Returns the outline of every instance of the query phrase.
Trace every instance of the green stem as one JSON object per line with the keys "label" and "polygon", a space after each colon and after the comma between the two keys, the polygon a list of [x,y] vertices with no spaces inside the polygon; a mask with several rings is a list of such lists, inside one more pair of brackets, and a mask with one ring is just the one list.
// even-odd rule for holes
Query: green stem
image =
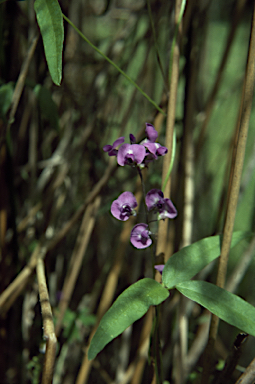
{"label": "green stem", "polygon": [[134,80],[133,80],[118,66],[108,57],[93,44],[67,17],[63,14],[62,13],[63,18],[71,25],[84,41],[85,41],[98,53],[106,60],[129,81],[132,85],[136,87],[139,92],[154,106],[157,110],[165,116],[166,116],[166,114],[149,96],[136,84]]}

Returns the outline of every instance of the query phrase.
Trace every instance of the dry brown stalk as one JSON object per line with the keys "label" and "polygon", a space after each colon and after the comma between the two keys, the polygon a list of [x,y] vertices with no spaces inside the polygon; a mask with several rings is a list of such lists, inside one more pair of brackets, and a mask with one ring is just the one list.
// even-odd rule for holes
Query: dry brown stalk
{"label": "dry brown stalk", "polygon": [[87,208],[83,217],[79,232],[70,262],[68,272],[63,286],[62,293],[59,305],[59,312],[57,316],[56,335],[58,336],[61,330],[63,320],[65,312],[68,307],[75,285],[77,279],[81,268],[83,259],[91,236],[92,231],[94,227],[96,219],[95,218],[100,205],[101,198],[97,197],[94,203],[91,203]]}
{"label": "dry brown stalk", "polygon": [[12,305],[16,299],[21,293],[25,287],[37,264],[38,257],[43,258],[46,253],[46,249],[39,244],[38,244],[31,256],[29,263],[23,269],[19,274],[0,296],[0,312],[3,316],[9,309]]}
{"label": "dry brown stalk", "polygon": [[[229,195],[223,232],[223,237],[216,284],[220,287],[224,288],[228,261],[229,252],[234,224],[235,217],[239,193],[243,165],[250,117],[255,79],[255,69],[254,65],[255,57],[255,7],[254,7],[249,47],[246,70],[244,81],[243,92],[239,116],[239,132],[236,150],[234,150],[234,159],[232,168],[232,172],[233,177],[230,177],[230,182]],[[204,362],[204,369],[200,384],[205,384],[208,382],[210,374],[212,361],[212,353],[218,329],[219,318],[213,315],[212,316],[208,344],[206,350]]]}
{"label": "dry brown stalk", "polygon": [[[133,219],[131,217],[124,225],[122,232],[121,232],[119,244],[116,250],[114,262],[107,279],[103,293],[100,300],[99,306],[97,312],[97,322],[92,331],[89,338],[87,349],[88,349],[91,341],[96,331],[98,326],[101,319],[112,303],[122,265],[125,249],[127,244],[129,240],[131,230],[134,223]],[[88,379],[93,360],[88,360],[87,355],[87,351],[86,349],[83,361],[75,384],[86,384]],[[141,193],[135,195],[139,206],[142,195]]]}
{"label": "dry brown stalk", "polygon": [[9,130],[14,120],[16,112],[19,102],[25,83],[30,63],[32,59],[37,43],[39,38],[39,34],[37,34],[32,40],[31,44],[29,48],[26,56],[22,65],[20,73],[13,93],[11,111],[10,111],[8,124],[5,132],[3,138],[8,130]]}
{"label": "dry brown stalk", "polygon": [[94,199],[100,192],[102,188],[107,182],[111,175],[117,167],[114,161],[110,161],[108,166],[103,176],[95,186],[85,201],[85,202],[77,211],[73,216],[54,237],[47,245],[38,244],[35,250],[31,256],[31,258],[28,264],[5,290],[0,296],[0,313],[2,314],[6,313],[13,304],[18,296],[21,294],[34,270],[36,266],[38,255],[41,251],[44,257],[48,251],[50,251],[65,237],[69,230],[73,227],[74,223],[78,220],[86,208],[88,204],[92,202]]}
{"label": "dry brown stalk", "polygon": [[56,352],[57,343],[57,339],[55,333],[52,313],[46,281],[45,275],[44,264],[43,260],[39,257],[36,268],[37,272],[38,287],[41,307],[43,326],[43,335],[46,342],[45,360],[44,363],[42,379],[42,384],[48,384],[52,383]]}
{"label": "dry brown stalk", "polygon": [[245,371],[236,382],[235,384],[254,384],[255,378],[255,358],[254,358]]}
{"label": "dry brown stalk", "polygon": [[[179,78],[179,68],[180,46],[182,34],[182,22],[180,22],[177,36],[173,54],[172,69],[170,81],[169,95],[167,111],[166,134],[165,145],[168,149],[168,153],[164,156],[162,174],[162,188],[167,175],[172,155],[172,148],[173,136],[175,120],[175,115],[177,95],[178,82]],[[166,248],[168,232],[168,220],[160,220],[158,228],[158,237],[156,254],[164,253],[166,252]],[[182,1],[180,0],[176,0],[175,5],[175,24],[177,27]],[[170,197],[170,178],[169,178],[165,187],[164,191],[165,197]]]}

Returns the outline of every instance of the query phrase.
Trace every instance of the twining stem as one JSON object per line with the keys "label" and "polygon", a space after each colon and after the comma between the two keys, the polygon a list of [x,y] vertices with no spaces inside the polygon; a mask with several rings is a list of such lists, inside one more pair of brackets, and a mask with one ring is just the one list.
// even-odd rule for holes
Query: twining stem
{"label": "twining stem", "polygon": [[64,14],[62,14],[63,18],[70,24],[81,37],[84,41],[85,41],[98,53],[106,60],[119,72],[134,86],[135,86],[140,93],[161,113],[165,116],[166,114],[143,90],[138,86],[134,80],[133,80],[115,63],[101,51],[80,31],[71,21],[71,20],[67,18]]}
{"label": "twining stem", "polygon": [[46,345],[45,360],[43,370],[42,380],[42,384],[48,384],[52,383],[54,366],[56,353],[57,341],[54,328],[52,312],[50,304],[48,291],[46,281],[45,275],[44,264],[42,258],[38,258],[37,267],[36,266],[38,285],[39,293],[41,308],[43,324],[43,328],[44,338],[46,341]]}
{"label": "twining stem", "polygon": [[[224,287],[227,268],[228,258],[234,223],[239,193],[242,172],[250,117],[254,87],[255,77],[255,68],[254,64],[255,58],[255,5],[254,3],[253,17],[252,22],[248,56],[244,82],[242,98],[238,120],[239,132],[236,147],[233,152],[234,156],[232,165],[232,169],[229,184],[230,182],[229,195],[224,226],[222,244],[217,277],[217,285],[220,287]],[[212,317],[208,343],[205,355],[204,369],[200,384],[205,384],[209,381],[209,377],[211,368],[211,361],[212,351],[215,342],[218,329],[219,320],[217,316],[212,315]]]}

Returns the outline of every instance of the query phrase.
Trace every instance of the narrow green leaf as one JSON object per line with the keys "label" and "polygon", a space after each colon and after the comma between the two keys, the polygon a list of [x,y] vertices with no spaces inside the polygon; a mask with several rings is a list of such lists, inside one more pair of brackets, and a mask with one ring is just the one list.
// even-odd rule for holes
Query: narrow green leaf
{"label": "narrow green leaf", "polygon": [[169,295],[169,291],[153,279],[145,278],[140,280],[125,290],[117,299],[103,317],[95,334],[91,342],[88,353],[88,359],[91,360],[112,340],[120,334],[129,326],[144,315],[148,310],[151,305],[157,305],[166,300]]}
{"label": "narrow green leaf", "polygon": [[134,86],[135,86],[140,93],[161,113],[166,117],[166,113],[142,90],[135,81],[130,78],[124,71],[107,56],[94,45],[67,17],[63,14],[63,18],[70,24],[81,37],[84,41],[85,41],[98,53],[106,60],[118,71]]}
{"label": "narrow green leaf", "polygon": [[60,85],[62,77],[62,56],[64,35],[63,18],[62,14],[61,9],[57,0],[35,0],[34,7],[39,27],[42,35],[45,53],[46,58],[50,74],[54,83],[57,85]]}
{"label": "narrow green leaf", "polygon": [[[208,264],[220,255],[220,250],[221,236],[214,236],[205,238],[189,246],[185,247],[176,253],[169,259],[164,268],[162,276],[163,284],[169,289],[180,283],[191,279]],[[238,231],[233,233],[231,247],[233,247],[243,239],[251,236],[250,232]]]}
{"label": "narrow green leaf", "polygon": [[200,304],[206,308],[221,319],[230,324],[251,335],[255,336],[255,307],[242,299],[238,296],[231,293],[208,282],[191,280],[193,281],[187,281],[177,285],[176,288],[179,291],[185,296],[194,301]]}

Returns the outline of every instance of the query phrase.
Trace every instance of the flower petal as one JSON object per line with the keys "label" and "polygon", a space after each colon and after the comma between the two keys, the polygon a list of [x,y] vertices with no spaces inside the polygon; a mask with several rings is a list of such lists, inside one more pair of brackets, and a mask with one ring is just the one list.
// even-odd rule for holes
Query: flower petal
{"label": "flower petal", "polygon": [[150,237],[150,233],[148,230],[148,225],[144,223],[139,223],[133,227],[132,232],[131,230],[130,240],[132,244],[135,248],[142,249],[149,247],[152,243],[152,241]]}
{"label": "flower petal", "polygon": [[125,136],[121,137],[114,141],[112,148],[113,147],[114,150],[119,144],[121,144],[125,141],[125,137],[123,137]]}
{"label": "flower petal", "polygon": [[161,210],[160,208],[159,210],[158,220],[163,219],[168,218],[172,219],[176,217],[177,215],[177,211],[171,200],[167,198],[164,199],[164,203]]}
{"label": "flower petal", "polygon": [[154,269],[158,270],[162,275],[163,270],[165,266],[164,264],[159,264],[161,265],[154,265]]}
{"label": "flower petal", "polygon": [[148,123],[146,123],[146,127],[145,131],[147,135],[149,141],[153,143],[155,142],[158,136],[158,132],[157,132],[152,124]]}
{"label": "flower petal", "polygon": [[148,210],[150,210],[154,208],[156,208],[158,203],[161,202],[162,205],[164,202],[164,195],[162,191],[158,189],[151,189],[147,194],[145,198],[145,200]]}
{"label": "flower petal", "polygon": [[145,149],[143,145],[135,144],[123,144],[119,149],[117,156],[117,160],[118,164],[122,166],[127,165],[134,165],[142,163],[143,160],[146,154],[146,153]]}
{"label": "flower petal", "polygon": [[112,202],[111,208],[111,212],[113,216],[119,220],[124,221],[128,220],[131,215],[135,215],[136,213],[133,209],[137,207],[137,202],[135,197],[131,192],[125,191],[127,192],[122,193],[118,198]]}

